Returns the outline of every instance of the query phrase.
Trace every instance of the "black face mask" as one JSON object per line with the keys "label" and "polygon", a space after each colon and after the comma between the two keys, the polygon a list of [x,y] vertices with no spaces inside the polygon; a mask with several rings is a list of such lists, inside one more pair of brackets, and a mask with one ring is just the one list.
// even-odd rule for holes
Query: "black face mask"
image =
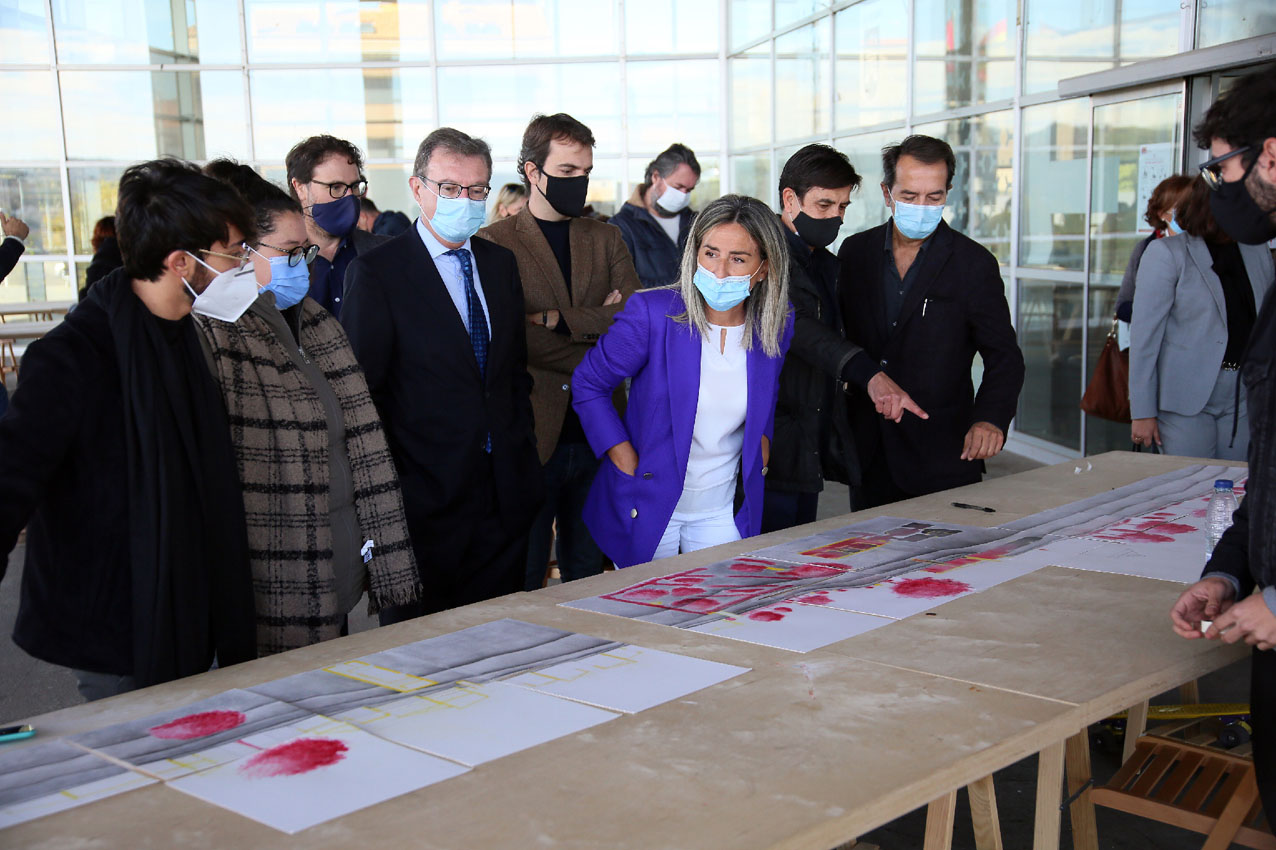
{"label": "black face mask", "polygon": [[1237,242],[1254,245],[1262,244],[1276,237],[1276,224],[1272,223],[1270,216],[1276,207],[1264,211],[1253,198],[1245,184],[1257,162],[1256,156],[1242,178],[1233,182],[1224,182],[1210,194],[1210,206],[1212,214],[1221,228]]}
{"label": "black face mask", "polygon": [[840,217],[819,219],[811,218],[804,211],[799,211],[793,222],[797,234],[809,245],[814,248],[825,248],[835,240],[844,220]]}
{"label": "black face mask", "polygon": [[570,217],[580,217],[584,211],[589,179],[587,175],[567,178],[546,175],[546,188],[542,194],[554,210],[562,215]]}

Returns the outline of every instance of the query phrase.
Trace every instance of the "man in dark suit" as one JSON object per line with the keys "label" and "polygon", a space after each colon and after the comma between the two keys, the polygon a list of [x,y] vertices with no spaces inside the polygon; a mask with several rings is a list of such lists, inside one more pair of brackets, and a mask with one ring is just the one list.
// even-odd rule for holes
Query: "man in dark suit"
{"label": "man in dark suit", "polygon": [[303,207],[308,238],[321,249],[309,267],[310,285],[309,296],[339,319],[343,306],[346,277],[350,262],[385,241],[386,237],[363,231],[356,226],[360,215],[360,200],[367,192],[367,181],[362,172],[363,163],[360,150],[348,141],[329,135],[317,135],[305,139],[294,146],[286,156],[286,169],[290,191]]}
{"label": "man in dark suit", "polygon": [[543,482],[533,429],[523,295],[514,253],[474,235],[483,222],[492,166],[489,145],[452,128],[441,128],[420,144],[409,185],[422,213],[414,227],[354,260],[349,267],[346,303],[341,317],[384,424],[401,479],[410,535],[426,591],[423,604],[382,612],[383,624],[519,591],[523,585],[528,530],[542,500]]}
{"label": "man in dark suit", "polygon": [[0,212],[0,280],[4,279],[16,266],[25,249],[25,239],[29,234],[29,228],[22,220],[16,217],[9,217]]}
{"label": "man in dark suit", "polygon": [[[908,388],[914,400],[930,417],[904,416],[898,422],[880,417],[866,392],[853,391],[850,416],[863,481],[853,497],[856,510],[980,481],[985,459],[1001,451],[1024,378],[1024,362],[1011,321],[997,261],[986,248],[948,227],[941,217],[955,169],[955,157],[947,142],[917,134],[883,151],[883,196],[893,215],[887,223],[847,238],[840,251],[840,301],[848,339],[865,349],[856,358],[872,358],[891,379]],[[982,356],[984,371],[977,395],[970,375],[975,352]]]}

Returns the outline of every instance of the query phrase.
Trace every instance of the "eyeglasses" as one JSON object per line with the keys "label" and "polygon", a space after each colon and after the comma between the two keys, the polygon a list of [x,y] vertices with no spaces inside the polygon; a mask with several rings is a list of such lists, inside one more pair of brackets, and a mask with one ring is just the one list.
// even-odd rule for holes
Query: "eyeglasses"
{"label": "eyeglasses", "polygon": [[1221,175],[1221,164],[1233,157],[1246,153],[1251,150],[1251,146],[1244,146],[1210,159],[1199,165],[1200,175],[1210,190],[1218,190],[1224,182]]}
{"label": "eyeglasses", "polygon": [[417,178],[428,184],[433,183],[437,187],[437,193],[441,198],[452,199],[459,198],[464,190],[470,200],[483,201],[487,198],[491,190],[490,185],[480,184],[466,186],[453,182],[441,182],[419,175]]}
{"label": "eyeglasses", "polygon": [[213,256],[217,256],[236,261],[241,267],[248,262],[250,258],[249,254],[249,250],[245,244],[243,253],[237,255],[218,252],[206,249],[199,249],[201,253]]}
{"label": "eyeglasses", "polygon": [[342,182],[327,182],[314,179],[311,182],[327,187],[330,194],[334,199],[339,199],[346,196],[348,193],[352,193],[356,196],[363,197],[367,191],[368,183],[366,179],[361,179],[349,184]]}
{"label": "eyeglasses", "polygon": [[285,249],[270,244],[260,240],[257,244],[277,251],[288,256],[288,266],[293,267],[298,265],[304,260],[305,264],[310,265],[317,256],[320,249],[318,245],[313,244],[296,246],[290,249]]}

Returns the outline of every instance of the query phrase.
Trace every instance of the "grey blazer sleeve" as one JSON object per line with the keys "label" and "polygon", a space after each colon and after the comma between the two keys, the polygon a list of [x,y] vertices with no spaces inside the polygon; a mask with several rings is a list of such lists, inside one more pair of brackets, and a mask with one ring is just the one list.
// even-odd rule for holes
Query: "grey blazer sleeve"
{"label": "grey blazer sleeve", "polygon": [[1168,318],[1174,303],[1175,291],[1183,269],[1163,240],[1158,240],[1145,251],[1137,270],[1131,331],[1129,389],[1132,418],[1151,418],[1157,416],[1159,405],[1158,363]]}

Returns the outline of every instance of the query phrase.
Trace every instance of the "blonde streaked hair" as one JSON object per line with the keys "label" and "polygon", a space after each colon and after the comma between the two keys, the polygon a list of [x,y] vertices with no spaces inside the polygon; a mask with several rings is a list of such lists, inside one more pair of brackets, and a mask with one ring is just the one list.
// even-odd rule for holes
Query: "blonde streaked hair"
{"label": "blonde streaked hair", "polygon": [[527,191],[522,185],[515,183],[506,183],[499,191],[491,207],[487,223],[492,224],[499,220],[499,211],[503,208],[507,208],[518,200],[527,197]]}
{"label": "blonde streaked hair", "polygon": [[709,331],[705,301],[693,281],[698,265],[698,254],[706,235],[717,226],[733,222],[742,226],[754,241],[768,268],[765,277],[755,283],[745,302],[746,312],[743,341],[744,350],[752,350],[755,343],[760,344],[765,354],[772,357],[780,356],[780,345],[790,307],[788,296],[789,267],[786,242],[775,214],[758,199],[730,193],[709,203],[693,220],[682,259],[678,281],[665,288],[678,290],[686,307],[684,312],[671,318],[695,331],[704,339],[708,339]]}

